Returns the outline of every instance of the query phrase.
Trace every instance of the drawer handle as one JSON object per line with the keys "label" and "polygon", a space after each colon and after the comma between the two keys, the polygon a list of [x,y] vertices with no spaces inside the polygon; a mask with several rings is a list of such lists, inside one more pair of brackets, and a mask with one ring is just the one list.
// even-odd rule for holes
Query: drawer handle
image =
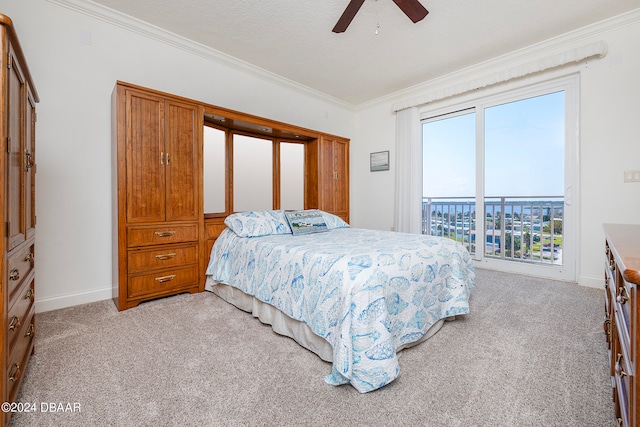
{"label": "drawer handle", "polygon": [[626,288],[622,287],[621,286],[619,293],[619,294],[616,299],[619,304],[625,304],[628,300],[629,299],[627,295],[626,294]]}
{"label": "drawer handle", "polygon": [[622,378],[628,375],[627,374],[623,369],[620,363],[623,357],[624,356],[620,353],[618,353],[615,366],[615,370],[616,374]]}
{"label": "drawer handle", "polygon": [[611,322],[609,315],[607,313],[604,318],[604,323],[603,325],[604,331],[607,337],[607,342],[610,342],[609,337],[610,336]]}
{"label": "drawer handle", "polygon": [[19,363],[15,362],[13,366],[11,371],[9,375],[9,379],[12,383],[13,382],[17,381],[20,371],[20,367]]}
{"label": "drawer handle", "polygon": [[35,327],[34,323],[31,323],[25,335],[25,337],[30,337],[34,336],[35,332]]}
{"label": "drawer handle", "polygon": [[30,287],[25,295],[24,299],[32,300],[34,292],[33,288]]}
{"label": "drawer handle", "polygon": [[174,235],[175,233],[175,231],[158,231],[154,233],[159,237],[169,237]]}
{"label": "drawer handle", "polygon": [[155,255],[155,259],[156,258],[159,260],[168,260],[174,258],[176,255],[176,253],[171,253],[167,254],[163,254]]}
{"label": "drawer handle", "polygon": [[9,330],[14,331],[20,324],[20,319],[16,316],[14,315],[9,325]]}
{"label": "drawer handle", "polygon": [[20,279],[20,274],[18,269],[13,269],[9,274],[9,279],[13,281],[16,281]]}
{"label": "drawer handle", "polygon": [[34,254],[31,252],[28,254],[27,254],[24,260],[26,262],[33,262],[34,258]]}
{"label": "drawer handle", "polygon": [[172,280],[177,276],[175,275],[170,275],[168,276],[156,277],[155,280],[161,283],[167,282]]}

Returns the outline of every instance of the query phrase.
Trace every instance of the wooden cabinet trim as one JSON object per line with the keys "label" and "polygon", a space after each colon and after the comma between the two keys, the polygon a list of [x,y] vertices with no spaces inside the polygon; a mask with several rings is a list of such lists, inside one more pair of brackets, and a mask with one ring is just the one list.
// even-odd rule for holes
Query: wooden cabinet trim
{"label": "wooden cabinet trim", "polygon": [[[0,139],[7,145],[0,153],[0,163],[3,167],[3,186],[0,190],[5,208],[0,210],[1,222],[5,228],[4,238],[0,242],[4,256],[0,268],[2,304],[3,309],[1,333],[2,376],[0,393],[4,402],[10,402],[15,400],[34,345],[34,312],[35,266],[33,259],[35,236],[35,186],[36,108],[39,98],[15,29],[10,18],[0,14],[0,53],[3,65],[0,69],[0,79],[2,86],[0,108],[4,125],[0,127]],[[1,425],[8,425],[11,413],[2,413]]]}

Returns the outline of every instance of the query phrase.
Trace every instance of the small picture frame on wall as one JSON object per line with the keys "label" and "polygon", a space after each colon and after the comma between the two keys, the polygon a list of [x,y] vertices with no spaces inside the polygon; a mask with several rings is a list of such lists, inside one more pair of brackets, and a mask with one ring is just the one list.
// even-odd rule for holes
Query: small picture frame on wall
{"label": "small picture frame on wall", "polygon": [[374,152],[370,154],[370,172],[379,171],[384,171],[389,170],[389,150],[386,151]]}

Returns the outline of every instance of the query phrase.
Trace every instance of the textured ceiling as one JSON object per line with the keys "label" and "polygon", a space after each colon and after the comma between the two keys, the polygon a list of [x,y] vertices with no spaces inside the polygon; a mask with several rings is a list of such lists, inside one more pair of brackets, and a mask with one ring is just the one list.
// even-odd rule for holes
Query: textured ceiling
{"label": "textured ceiling", "polygon": [[640,7],[639,0],[419,0],[431,13],[424,19],[414,25],[391,0],[366,0],[345,33],[335,34],[331,30],[350,0],[94,0],[94,2],[200,43],[355,106],[448,73]]}

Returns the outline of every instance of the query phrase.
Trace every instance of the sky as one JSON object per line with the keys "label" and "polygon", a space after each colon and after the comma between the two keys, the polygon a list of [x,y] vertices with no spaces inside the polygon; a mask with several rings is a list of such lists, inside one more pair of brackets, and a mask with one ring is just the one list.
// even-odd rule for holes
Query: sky
{"label": "sky", "polygon": [[[485,197],[514,196],[562,196],[564,191],[564,91],[549,94],[485,108],[484,133],[484,162],[485,168],[484,181]],[[469,112],[423,123],[423,197],[475,197],[476,187],[476,116],[475,109]]]}

